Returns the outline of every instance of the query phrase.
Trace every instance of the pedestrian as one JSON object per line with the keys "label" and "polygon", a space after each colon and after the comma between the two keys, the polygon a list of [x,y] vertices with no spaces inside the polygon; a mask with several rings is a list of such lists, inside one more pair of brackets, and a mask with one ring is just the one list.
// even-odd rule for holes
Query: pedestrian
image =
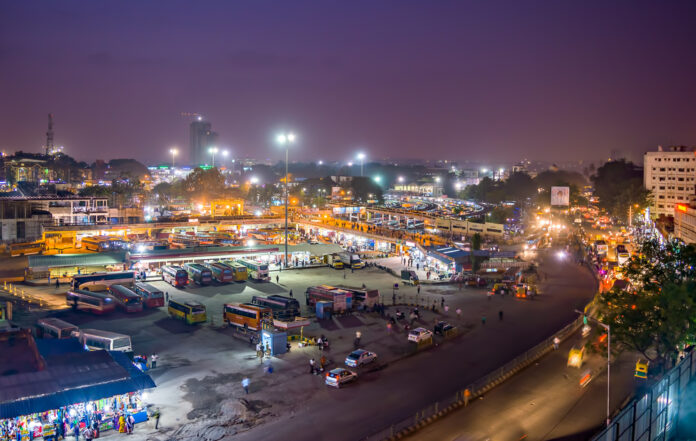
{"label": "pedestrian", "polygon": [[499,315],[499,320],[501,320],[502,322],[503,318],[503,311],[501,310],[499,310],[498,317]]}
{"label": "pedestrian", "polygon": [[320,351],[323,351],[323,342],[322,337],[319,337],[318,341],[317,339],[317,344],[319,347]]}
{"label": "pedestrian", "polygon": [[134,428],[135,420],[132,414],[129,414],[127,418],[127,420],[128,434],[132,434]]}
{"label": "pedestrian", "polygon": [[309,363],[310,365],[310,374],[314,374],[315,372],[315,360],[312,358],[311,358]]}
{"label": "pedestrian", "polygon": [[441,308],[444,308],[445,303],[444,298],[443,296],[441,299]]}
{"label": "pedestrian", "polygon": [[392,300],[392,304],[395,305],[396,303],[396,297],[395,293],[393,293]]}
{"label": "pedestrian", "polygon": [[165,302],[168,303],[169,296],[168,292],[165,292]]}
{"label": "pedestrian", "polygon": [[80,430],[78,424],[74,424],[73,427],[73,432],[75,439],[75,441],[79,441]]}
{"label": "pedestrian", "polygon": [[449,305],[445,305],[443,306],[445,313],[446,314],[447,314],[449,310]]}
{"label": "pedestrian", "polygon": [[276,282],[278,285],[279,281],[279,275],[276,275]]}
{"label": "pedestrian", "polygon": [[417,287],[417,293],[420,294],[421,288],[420,283]]}
{"label": "pedestrian", "polygon": [[323,372],[324,372],[326,364],[327,364],[327,360],[325,356],[323,354],[319,361],[320,363],[320,371]]}
{"label": "pedestrian", "polygon": [[250,381],[248,377],[244,377],[241,383],[246,395],[250,394],[249,393],[249,387]]}
{"label": "pedestrian", "polygon": [[289,295],[290,297],[294,297],[293,294],[292,288],[291,290],[290,288]]}
{"label": "pedestrian", "polygon": [[458,320],[459,319],[461,318],[461,312],[462,312],[460,308],[457,308],[455,312],[456,312]]}
{"label": "pedestrian", "polygon": [[56,278],[55,283],[55,288],[58,289],[60,285],[60,282],[59,278]]}
{"label": "pedestrian", "polygon": [[560,342],[560,339],[557,337],[555,337],[553,341],[553,345],[555,350],[558,350]]}
{"label": "pedestrian", "polygon": [[484,316],[483,315],[481,319],[482,325],[485,325],[486,323],[486,317]]}
{"label": "pedestrian", "polygon": [[156,368],[157,364],[158,356],[157,354],[153,354],[151,357],[151,367],[152,369]]}
{"label": "pedestrian", "polygon": [[155,428],[157,431],[159,423],[161,414],[159,407],[158,409],[157,407],[153,415],[153,416],[155,420]]}

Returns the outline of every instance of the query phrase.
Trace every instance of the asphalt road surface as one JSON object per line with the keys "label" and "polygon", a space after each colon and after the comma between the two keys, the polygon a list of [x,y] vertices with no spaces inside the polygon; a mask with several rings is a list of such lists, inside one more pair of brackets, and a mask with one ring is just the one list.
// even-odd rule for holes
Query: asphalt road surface
{"label": "asphalt road surface", "polygon": [[[298,402],[292,415],[279,415],[273,420],[236,436],[240,440],[313,440],[352,441],[364,439],[396,422],[415,414],[420,409],[435,401],[445,398],[532,347],[563,327],[577,317],[574,309],[584,307],[592,298],[596,289],[595,280],[587,269],[570,260],[560,261],[552,249],[541,257],[540,271],[548,277],[543,285],[543,294],[531,301],[508,298],[502,299],[497,298],[476,304],[471,308],[480,308],[480,314],[488,317],[486,326],[479,324],[469,333],[454,343],[422,353],[381,370],[363,376],[355,383],[339,390],[327,388],[305,402]],[[516,308],[499,321],[497,317],[497,309],[504,308],[505,302],[528,302],[524,308]]]}

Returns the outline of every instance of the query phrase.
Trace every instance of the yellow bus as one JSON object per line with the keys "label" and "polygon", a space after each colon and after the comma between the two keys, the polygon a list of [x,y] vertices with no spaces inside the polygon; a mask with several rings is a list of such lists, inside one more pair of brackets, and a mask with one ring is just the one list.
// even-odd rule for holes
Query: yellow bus
{"label": "yellow bus", "polygon": [[168,312],[171,317],[183,320],[188,324],[192,324],[203,323],[207,321],[206,307],[199,302],[191,301],[178,301],[170,299],[168,303]]}
{"label": "yellow bus", "polygon": [[233,326],[242,327],[252,330],[258,331],[261,330],[261,325],[262,319],[265,314],[271,314],[271,308],[263,307],[249,303],[234,303],[232,304],[224,304],[223,311],[223,321],[228,324]]}
{"label": "yellow bus", "polygon": [[11,256],[20,256],[34,254],[40,254],[44,249],[44,241],[34,241],[36,242],[15,243],[9,245],[9,251]]}
{"label": "yellow bus", "polygon": [[232,269],[233,276],[233,280],[237,282],[242,282],[248,280],[248,274],[246,266],[245,266],[238,262],[234,261],[227,261],[223,263]]}

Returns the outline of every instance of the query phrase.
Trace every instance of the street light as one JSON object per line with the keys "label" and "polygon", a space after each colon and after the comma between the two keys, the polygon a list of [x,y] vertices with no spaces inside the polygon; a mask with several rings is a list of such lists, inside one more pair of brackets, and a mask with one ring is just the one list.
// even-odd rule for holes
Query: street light
{"label": "street light", "polygon": [[379,184],[381,181],[381,176],[376,176],[373,178],[375,182]]}
{"label": "street light", "polygon": [[360,161],[360,174],[361,178],[363,176],[363,172],[364,160],[366,157],[366,155],[362,152],[361,152],[357,154],[357,157]]}
{"label": "street light", "polygon": [[288,199],[289,195],[288,188],[288,159],[289,145],[295,142],[296,137],[293,132],[279,134],[276,139],[278,144],[283,147],[285,147],[285,218],[284,263],[287,268],[288,262]]}
{"label": "street light", "polygon": [[215,165],[215,154],[219,151],[217,147],[210,147],[208,151],[212,156],[212,166],[214,169]]}
{"label": "street light", "polygon": [[172,168],[174,168],[175,162],[175,158],[178,154],[178,149],[176,148],[170,148],[169,153],[171,154],[172,158]]}
{"label": "street light", "polygon": [[228,150],[224,150],[221,152],[224,159],[225,158],[224,162],[225,161],[226,162],[228,155],[229,157],[229,152]]}
{"label": "street light", "polygon": [[404,182],[404,178],[403,176],[399,176],[397,179],[399,183],[403,183]]}

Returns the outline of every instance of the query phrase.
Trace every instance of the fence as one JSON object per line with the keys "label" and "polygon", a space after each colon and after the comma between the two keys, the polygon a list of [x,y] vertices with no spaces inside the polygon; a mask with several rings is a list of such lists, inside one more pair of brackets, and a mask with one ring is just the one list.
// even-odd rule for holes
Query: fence
{"label": "fence", "polygon": [[655,384],[651,386],[648,392],[634,399],[620,411],[607,428],[593,438],[593,441],[660,441],[672,439],[676,434],[680,399],[684,399],[687,386],[696,373],[696,351],[692,351]]}
{"label": "fence", "polygon": [[365,438],[370,441],[386,440],[391,438],[410,433],[431,422],[436,418],[452,410],[465,405],[470,401],[480,396],[537,360],[547,353],[553,350],[555,337],[563,340],[575,332],[582,324],[583,319],[579,318],[539,344],[511,360],[506,364],[454,393],[423,408],[406,418],[394,423],[382,430]]}

